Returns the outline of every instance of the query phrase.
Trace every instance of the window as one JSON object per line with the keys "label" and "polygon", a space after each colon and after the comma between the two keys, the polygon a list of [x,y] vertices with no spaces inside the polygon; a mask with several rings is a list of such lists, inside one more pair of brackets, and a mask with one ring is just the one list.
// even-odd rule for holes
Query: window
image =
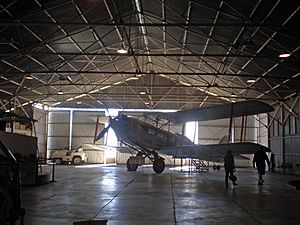
{"label": "window", "polygon": [[175,143],[176,141],[176,137],[170,134],[169,137],[169,142],[171,143]]}
{"label": "window", "polygon": [[165,139],[166,141],[167,137],[164,133],[158,132],[157,136],[162,139]]}
{"label": "window", "polygon": [[155,135],[155,130],[154,129],[148,128],[148,134],[153,135]]}

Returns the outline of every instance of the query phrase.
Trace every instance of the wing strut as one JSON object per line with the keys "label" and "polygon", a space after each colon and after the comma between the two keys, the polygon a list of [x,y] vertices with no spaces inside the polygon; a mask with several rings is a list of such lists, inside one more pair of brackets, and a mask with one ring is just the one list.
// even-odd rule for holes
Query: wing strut
{"label": "wing strut", "polygon": [[[244,125],[245,116],[244,114],[242,117],[242,121],[241,124],[242,122],[241,127],[240,140],[241,143],[243,140]],[[246,131],[246,127],[245,125],[245,129]]]}
{"label": "wing strut", "polygon": [[93,144],[95,144],[98,131],[99,121],[99,116],[97,116],[96,124],[95,129],[94,137],[93,142]]}
{"label": "wing strut", "polygon": [[[247,129],[245,129],[244,134],[244,142],[246,139],[246,133]],[[246,115],[245,122],[245,127],[247,127],[247,119],[248,117]]]}
{"label": "wing strut", "polygon": [[230,143],[232,130],[233,115],[233,104],[231,104],[231,108],[230,119],[229,124],[228,139],[228,143]]}
{"label": "wing strut", "polygon": [[182,128],[182,135],[184,135],[184,134],[186,123],[183,123]]}

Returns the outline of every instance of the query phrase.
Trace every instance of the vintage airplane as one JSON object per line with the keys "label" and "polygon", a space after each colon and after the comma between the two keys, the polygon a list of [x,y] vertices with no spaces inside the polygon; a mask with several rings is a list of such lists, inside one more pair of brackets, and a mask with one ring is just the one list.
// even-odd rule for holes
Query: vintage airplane
{"label": "vintage airplane", "polygon": [[[179,158],[193,158],[216,162],[223,158],[227,150],[231,150],[234,155],[247,154],[253,154],[260,148],[269,153],[270,149],[264,146],[254,143],[245,142],[220,144],[211,144],[207,145],[195,144],[183,134],[170,132],[137,119],[121,114],[117,116],[109,119],[109,125],[103,129],[95,139],[98,140],[103,137],[110,127],[113,129],[118,139],[127,146],[138,152],[138,156],[148,157],[153,162],[153,170],[157,173],[162,173],[165,168],[164,158],[159,155],[160,153]],[[230,127],[232,122],[232,118],[270,112],[275,109],[264,102],[250,100],[252,101],[246,101],[215,106],[211,107],[191,109],[169,113],[156,113],[157,117],[165,119],[173,123],[185,123],[191,121],[203,121],[230,118]],[[130,157],[127,162],[127,167],[136,170],[139,164],[134,158]]]}

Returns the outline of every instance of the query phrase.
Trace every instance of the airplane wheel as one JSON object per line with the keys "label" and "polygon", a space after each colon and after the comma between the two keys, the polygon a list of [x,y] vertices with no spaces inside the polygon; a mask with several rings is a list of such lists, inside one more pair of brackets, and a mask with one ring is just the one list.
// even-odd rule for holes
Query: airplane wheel
{"label": "airplane wheel", "polygon": [[165,166],[164,159],[160,157],[159,157],[155,159],[153,163],[153,170],[157,173],[159,174],[163,172],[165,168]]}
{"label": "airplane wheel", "polygon": [[216,168],[218,170],[222,169],[221,168],[220,165],[217,165]]}
{"label": "airplane wheel", "polygon": [[126,166],[127,164],[127,170],[130,171],[136,171],[138,167],[138,166],[139,165],[134,163],[135,160],[133,158],[129,158],[127,161]]}

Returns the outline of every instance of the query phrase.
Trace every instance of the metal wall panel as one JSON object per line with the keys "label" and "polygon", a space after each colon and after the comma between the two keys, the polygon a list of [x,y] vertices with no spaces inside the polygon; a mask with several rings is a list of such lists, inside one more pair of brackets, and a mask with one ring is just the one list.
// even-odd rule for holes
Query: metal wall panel
{"label": "metal wall panel", "polygon": [[69,142],[69,138],[67,137],[50,137],[48,136],[47,146],[47,150],[49,151],[56,150],[68,149]]}
{"label": "metal wall panel", "polygon": [[65,110],[67,111],[50,111],[49,114],[49,123],[57,123],[55,124],[61,123],[66,124],[64,123],[69,123],[70,119],[70,116],[69,111]]}
{"label": "metal wall panel", "polygon": [[105,156],[104,151],[100,151],[88,150],[84,150],[88,155],[87,163],[98,163],[103,164],[105,161]]}
{"label": "metal wall panel", "polygon": [[220,119],[222,120],[206,121],[202,121],[198,123],[198,130],[199,144],[214,144],[219,142],[223,137],[228,135],[229,120],[227,119]]}
{"label": "metal wall panel", "polygon": [[278,155],[282,154],[281,145],[282,139],[279,137],[273,137],[275,138],[270,138],[270,148],[274,154]]}
{"label": "metal wall panel", "polygon": [[46,151],[47,147],[46,145],[47,135],[47,123],[48,111],[36,108],[34,108],[33,111],[33,118],[39,122],[34,123],[34,127],[33,132],[34,130],[34,136],[38,137],[37,138],[38,143],[38,157],[42,157],[43,158],[47,157]]}
{"label": "metal wall panel", "polygon": [[288,169],[293,169],[294,171],[295,172],[300,173],[300,153],[299,149],[300,143],[300,136],[289,136],[291,137],[286,137],[284,140],[285,158],[285,162]]}
{"label": "metal wall panel", "polygon": [[[79,111],[73,111],[73,115],[72,136],[72,148],[74,148],[75,149],[84,144],[89,144],[93,143],[94,139],[95,131],[96,126],[97,116],[101,116],[98,127],[98,135],[103,128],[104,128],[104,124],[99,124],[104,121],[103,120],[104,112],[99,112]],[[97,140],[97,144],[103,144],[104,140],[102,139],[98,141]]]}
{"label": "metal wall panel", "polygon": [[[242,140],[243,141],[256,142],[257,140],[257,133],[258,127],[254,116],[247,116],[247,120],[245,117],[244,120],[244,124],[243,126],[242,124],[243,120],[241,117],[237,118],[234,118],[235,136],[235,142],[240,142],[241,140],[241,135],[243,135]],[[243,134],[241,134],[242,129],[241,131],[242,125],[243,127]],[[245,121],[247,122],[246,125],[247,128],[245,130]],[[246,136],[245,134],[244,132],[246,132]]]}
{"label": "metal wall panel", "polygon": [[68,137],[69,135],[70,124],[68,123],[58,123],[58,124],[50,122],[48,128],[48,137]]}
{"label": "metal wall panel", "polygon": [[[230,120],[228,119],[221,119],[223,120],[207,121],[199,122],[199,143],[202,144],[209,144],[218,143],[224,136],[228,136],[229,132],[229,126]],[[260,132],[262,133],[257,133],[259,128],[258,123],[257,125],[255,117],[249,116],[247,118],[247,122],[246,135],[244,134],[245,130],[243,131],[243,135],[242,139],[246,141],[255,142],[257,141],[257,137],[265,132],[267,132],[267,130],[263,131]],[[241,140],[241,136],[242,118],[234,118],[232,124],[233,129],[233,133],[230,135],[234,135],[234,138],[235,142],[239,142]]]}
{"label": "metal wall panel", "polygon": [[102,118],[104,116],[104,112],[100,112],[82,111],[73,111],[73,121],[74,123],[78,123],[91,124],[95,126],[97,119],[98,116]]}
{"label": "metal wall panel", "polygon": [[49,150],[47,151],[64,149],[69,146],[69,138],[70,120],[70,116],[69,111],[51,111],[53,112],[49,112],[48,118],[48,131],[47,150]]}
{"label": "metal wall panel", "polygon": [[284,168],[285,173],[300,174],[300,148],[299,150],[300,142],[300,117],[299,119],[300,112],[299,103],[300,99],[298,95],[297,97],[281,104],[281,106],[276,106],[275,112],[271,113],[271,124],[270,129],[274,129],[270,133],[270,145],[271,149],[275,156],[276,169],[282,172],[283,170],[282,166],[286,167]]}
{"label": "metal wall panel", "polygon": [[[95,124],[86,124],[80,123],[82,124],[74,123],[73,122],[72,132],[72,136],[73,138],[80,137],[94,137],[95,129]],[[98,128],[98,132],[100,132],[104,127],[104,125],[99,125]]]}

